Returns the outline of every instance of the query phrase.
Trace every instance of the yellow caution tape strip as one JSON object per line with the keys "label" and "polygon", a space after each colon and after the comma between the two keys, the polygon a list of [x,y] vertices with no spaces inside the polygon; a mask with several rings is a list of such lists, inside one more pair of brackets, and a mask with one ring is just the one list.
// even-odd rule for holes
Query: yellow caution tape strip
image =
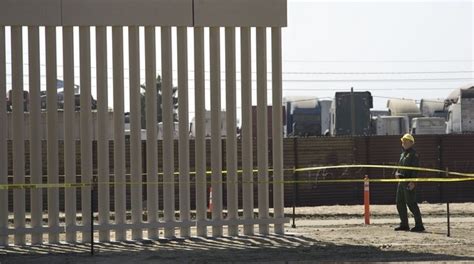
{"label": "yellow caution tape strip", "polygon": [[[296,180],[274,181],[238,181],[234,182],[228,181],[219,181],[218,184],[233,183],[250,183],[259,184],[263,183],[274,184],[282,184],[280,183],[291,184],[295,183],[302,184],[313,184],[336,183],[362,183],[366,181],[363,179],[324,179],[322,180]],[[0,190],[15,189],[30,189],[53,188],[67,188],[90,187],[95,183],[64,183],[50,184],[44,183],[46,184],[6,184],[0,185]],[[474,181],[472,178],[412,178],[408,179],[369,179],[369,183],[386,183],[409,182],[459,182]],[[98,182],[94,185],[140,185],[149,184],[157,185],[178,184],[177,180],[172,182]],[[187,182],[193,184],[209,184],[211,181],[205,182]]]}
{"label": "yellow caution tape strip", "polygon": [[[391,169],[398,169],[419,171],[428,172],[442,173],[446,175],[455,175],[459,178],[420,178],[398,179],[370,179],[367,181],[374,183],[386,183],[409,182],[457,182],[474,181],[474,173],[468,173],[452,172],[428,168],[385,165],[366,165],[353,164],[349,165],[344,165],[324,166],[293,169],[285,169],[285,171],[301,172],[305,172],[325,170],[351,168],[368,168]],[[30,189],[53,188],[66,188],[89,187],[96,185],[135,185],[152,184],[157,185],[176,184],[180,182],[176,181],[171,181],[169,182],[163,181],[161,182],[108,182],[86,183],[59,183],[25,184],[0,184],[0,190],[15,189]],[[353,183],[364,182],[364,179],[317,179],[313,180],[295,180],[273,181],[237,181],[233,183],[250,183],[260,184],[264,183],[275,184],[280,184],[284,183],[288,184],[297,183],[305,184],[330,183]],[[208,184],[214,182],[212,181],[199,182],[194,181],[189,184]],[[219,181],[218,184],[231,183],[230,181]],[[238,173],[242,173],[242,169],[236,172]],[[222,171],[223,175],[228,171]],[[258,170],[253,170],[253,172],[258,172]],[[211,171],[207,171],[206,173],[211,173]],[[179,174],[179,172],[175,172],[174,174]],[[189,174],[197,174],[193,172]],[[271,168],[269,171],[273,171]]]}
{"label": "yellow caution tape strip", "polygon": [[83,187],[90,186],[93,184],[85,183],[56,183],[58,184],[50,183],[46,183],[44,184],[1,184],[0,186],[0,190],[7,189],[31,189],[52,188],[68,188]]}
{"label": "yellow caution tape strip", "polygon": [[340,165],[328,166],[310,167],[304,168],[294,169],[295,172],[303,172],[323,170],[331,169],[354,168],[369,168],[392,169],[397,169],[408,170],[428,172],[442,173],[450,175],[465,177],[474,177],[474,173],[465,173],[446,171],[437,169],[417,167],[398,166],[392,165],[372,165],[368,164],[366,165],[351,164],[347,165]]}
{"label": "yellow caution tape strip", "polygon": [[[470,177],[474,178],[474,173],[465,173],[435,169],[430,168],[416,167],[399,166],[393,165],[375,165],[369,164],[365,165],[355,164],[346,164],[342,165],[338,165],[322,166],[315,167],[297,168],[286,168],[282,171],[299,172],[305,172],[325,170],[334,169],[357,168],[367,168],[390,169],[398,169],[418,171],[439,173],[443,173],[445,175],[451,175],[463,177]],[[223,174],[228,174],[228,170],[224,170],[220,172]],[[237,170],[237,174],[242,174],[244,170]],[[189,173],[189,175],[195,175],[198,173],[194,171]],[[252,172],[254,173],[258,173],[259,169],[253,169]],[[177,171],[172,174],[179,175],[181,172]],[[212,171],[206,171],[205,174],[212,174]],[[164,175],[163,171],[156,174],[159,175]],[[269,168],[268,171],[273,173],[273,169]],[[128,173],[123,175],[129,176],[132,174]],[[142,176],[148,175],[146,173],[142,173]],[[81,176],[81,174],[76,174],[76,176]],[[64,176],[63,174],[58,176]]]}

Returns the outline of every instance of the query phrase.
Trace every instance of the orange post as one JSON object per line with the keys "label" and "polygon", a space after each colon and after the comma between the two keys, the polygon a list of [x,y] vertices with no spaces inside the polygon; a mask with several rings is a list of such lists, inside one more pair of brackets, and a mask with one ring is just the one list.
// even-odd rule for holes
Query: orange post
{"label": "orange post", "polygon": [[365,175],[364,182],[364,210],[365,224],[368,225],[370,224],[370,198],[369,183],[369,179],[367,175]]}

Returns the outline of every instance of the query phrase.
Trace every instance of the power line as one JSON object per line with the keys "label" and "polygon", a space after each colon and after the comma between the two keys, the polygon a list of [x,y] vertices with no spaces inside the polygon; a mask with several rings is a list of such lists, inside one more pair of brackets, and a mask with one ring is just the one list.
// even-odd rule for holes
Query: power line
{"label": "power line", "polygon": [[283,72],[283,74],[305,75],[373,75],[380,75],[387,74],[385,75],[412,74],[453,74],[470,73],[474,73],[474,71],[410,71],[408,72]]}
{"label": "power line", "polygon": [[[372,97],[376,98],[389,99],[409,100],[412,100],[419,103],[420,101],[421,103],[421,99],[417,99],[403,98],[397,97],[379,96],[373,95]],[[443,103],[444,101],[444,99],[438,99],[440,100],[432,99],[424,99],[422,98],[423,101],[428,102]]]}
{"label": "power line", "polygon": [[[368,71],[360,72],[329,72],[295,71],[283,71],[282,74],[295,75],[381,75],[385,74],[389,75],[408,74],[453,74],[474,73],[474,70],[456,70],[454,71],[392,71],[372,72]],[[39,65],[43,67],[47,67],[44,63]],[[146,69],[140,67],[140,71],[145,71]],[[58,65],[56,66],[63,69],[63,65]],[[95,69],[97,66],[91,66],[90,69]],[[124,68],[125,71],[129,71],[129,68],[125,67]],[[112,67],[107,67],[107,70],[112,70]],[[28,66],[28,63],[24,63],[23,66]],[[161,69],[158,69],[156,73],[161,72]],[[173,69],[173,72],[177,72],[179,70]],[[193,70],[188,70],[188,72],[196,72]],[[271,74],[272,72],[268,70],[267,74]],[[76,68],[80,68],[79,65],[73,67]],[[226,73],[223,69],[220,73]],[[236,71],[236,74],[240,74],[240,71]],[[204,72],[209,73],[209,70],[205,70]],[[10,62],[5,63],[9,65],[12,63]],[[252,73],[256,74],[256,71],[252,71]]]}
{"label": "power line", "polygon": [[285,80],[282,81],[285,82],[305,82],[309,83],[324,82],[419,82],[440,81],[455,81],[474,80],[474,77],[469,77],[471,78],[426,78],[398,79],[346,79],[342,80],[320,79],[309,79],[305,80],[301,79]]}
{"label": "power line", "polygon": [[454,59],[450,60],[282,60],[285,62],[290,62],[311,63],[441,63],[462,62],[473,62],[474,60],[459,60]]}
{"label": "power line", "polygon": [[[401,81],[408,81],[408,82],[412,81],[416,82],[417,81],[453,81],[470,80],[474,80],[474,77],[456,77],[454,78],[408,78],[386,79],[338,79],[340,80],[334,79],[283,79],[282,82],[379,82],[396,81],[394,82]],[[188,81],[192,81],[196,79],[193,78],[188,78]],[[128,76],[124,76],[124,80],[128,80]],[[47,75],[40,75],[40,77],[45,78]],[[113,79],[113,76],[108,76],[108,79]],[[75,75],[74,77],[80,78],[80,75]],[[96,76],[91,76],[92,79],[96,79]],[[221,78],[221,81],[225,81],[225,78]],[[271,82],[271,79],[267,79],[267,82]],[[239,82],[242,80],[238,79],[235,81]],[[210,79],[205,79],[205,81],[210,81]],[[7,76],[11,76],[10,72]],[[176,76],[173,80],[177,80]],[[252,79],[252,81],[256,81],[256,79]]]}
{"label": "power line", "polygon": [[[455,88],[449,87],[443,88],[439,87],[433,88],[421,87],[419,88],[375,88],[365,89],[368,91],[401,91],[399,90],[408,91],[414,91],[433,90],[452,90]],[[349,91],[349,89],[321,88],[297,88],[291,89],[293,88],[284,89],[284,90],[289,91]]]}
{"label": "power line", "polygon": [[[305,99],[292,100],[288,100],[284,102],[296,102],[313,101],[317,100],[318,101],[322,99],[328,99],[332,100],[335,98],[331,97],[315,97],[311,98]],[[372,95],[373,98],[391,99],[408,100],[414,100],[415,102],[419,102],[422,100],[406,98],[394,97],[382,96],[378,96]],[[439,103],[444,101],[444,99],[437,100],[433,99],[422,99],[426,102],[434,102]]]}

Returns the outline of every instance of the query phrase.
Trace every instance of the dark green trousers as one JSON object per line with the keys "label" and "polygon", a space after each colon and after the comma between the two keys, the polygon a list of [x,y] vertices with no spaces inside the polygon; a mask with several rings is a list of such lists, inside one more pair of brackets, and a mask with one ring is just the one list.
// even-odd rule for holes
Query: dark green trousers
{"label": "dark green trousers", "polygon": [[400,182],[398,185],[396,200],[397,208],[400,219],[400,226],[409,226],[408,223],[407,206],[414,216],[416,226],[423,226],[420,210],[417,204],[416,199],[416,188],[412,190],[407,189],[408,182]]}

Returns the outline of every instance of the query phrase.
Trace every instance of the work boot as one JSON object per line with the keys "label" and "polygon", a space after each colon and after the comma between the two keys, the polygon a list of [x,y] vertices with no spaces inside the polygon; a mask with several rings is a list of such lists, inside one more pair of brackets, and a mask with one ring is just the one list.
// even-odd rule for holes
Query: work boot
{"label": "work boot", "polygon": [[397,227],[393,230],[398,231],[410,231],[410,230],[409,226],[401,226],[401,225]]}
{"label": "work boot", "polygon": [[416,226],[409,231],[413,232],[421,232],[425,231],[425,229],[423,225],[419,226]]}

